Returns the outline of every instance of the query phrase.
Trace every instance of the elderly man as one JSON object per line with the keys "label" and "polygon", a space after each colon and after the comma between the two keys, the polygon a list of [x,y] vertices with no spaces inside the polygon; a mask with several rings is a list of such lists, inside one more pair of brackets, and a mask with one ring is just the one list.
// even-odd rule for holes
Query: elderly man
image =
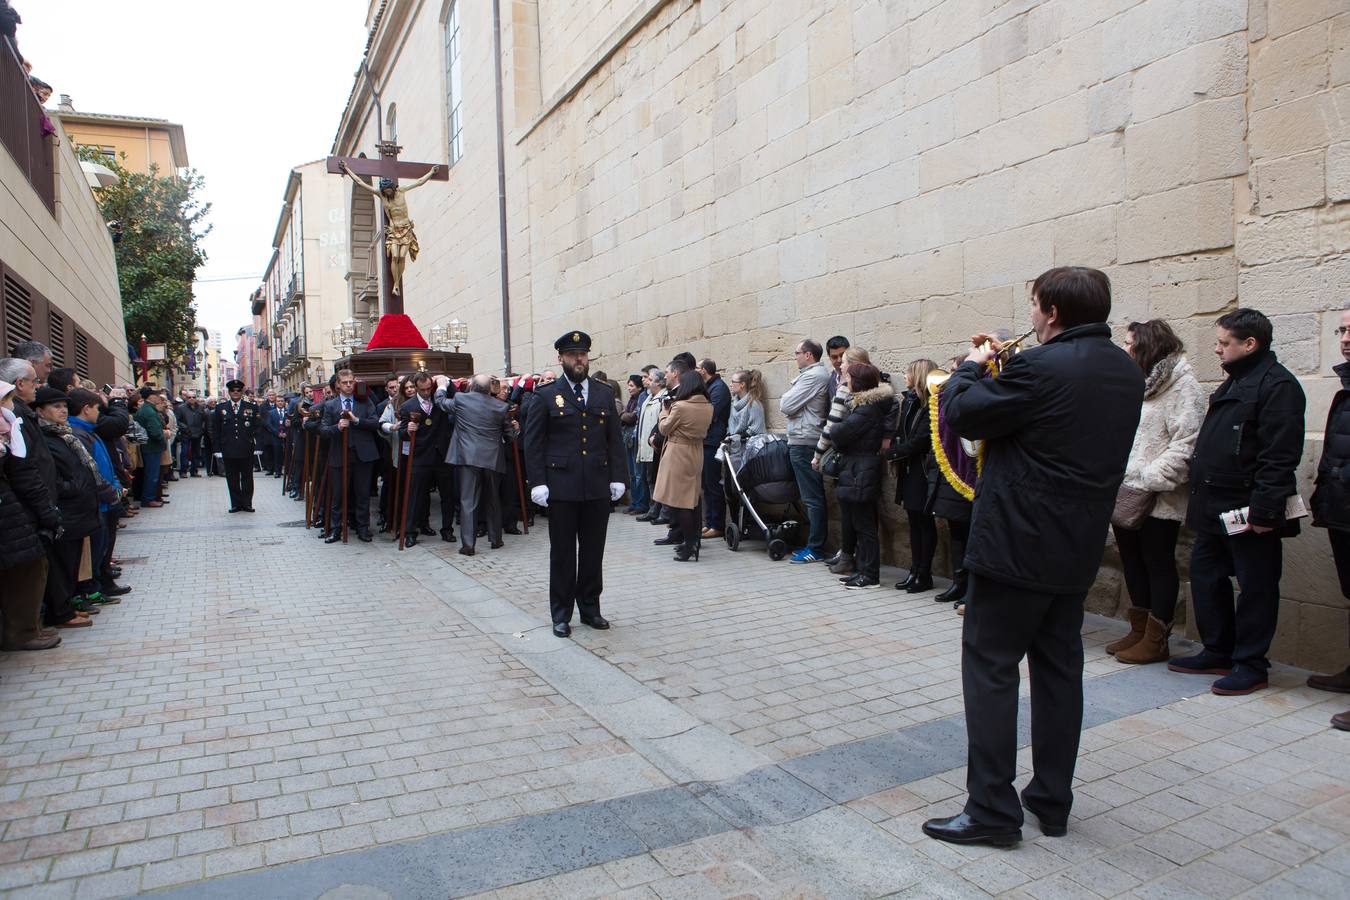
{"label": "elderly man", "polygon": [[50,349],[46,345],[36,341],[26,341],[15,345],[11,357],[28,361],[34,368],[38,385],[46,385],[51,372],[55,366]]}
{"label": "elderly man", "polygon": [[450,396],[448,411],[453,418],[454,426],[445,460],[447,464],[457,467],[461,530],[460,555],[474,556],[479,506],[484,506],[490,545],[494,550],[503,546],[500,495],[500,479],[506,471],[504,448],[506,436],[514,433],[515,424],[508,421],[509,405],[493,395],[498,381],[489,375],[481,374],[473,377],[469,391]]}

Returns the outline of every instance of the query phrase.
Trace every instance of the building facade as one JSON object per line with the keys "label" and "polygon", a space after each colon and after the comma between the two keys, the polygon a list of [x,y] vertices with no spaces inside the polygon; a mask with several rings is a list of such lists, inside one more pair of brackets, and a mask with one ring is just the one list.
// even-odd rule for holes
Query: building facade
{"label": "building facade", "polygon": [[189,165],[183,126],[162,119],[76,111],[71,96],[62,94],[56,111],[73,143],[78,147],[90,147],[117,161],[130,171],[149,175],[152,167],[162,176],[172,175]]}
{"label": "building facade", "polygon": [[[501,0],[500,58],[495,51],[491,0],[372,0],[368,62],[383,104],[359,74],[335,138],[335,153],[373,155],[377,134],[396,129],[403,159],[450,163],[449,183],[433,182],[407,198],[423,253],[405,274],[407,311],[423,329],[456,315],[471,326],[469,349],[486,369],[500,357],[520,372],[550,364],[555,335],[579,327],[595,337],[595,366],[619,374],[687,349],[727,366],[757,366],[776,395],[794,374],[790,350],[802,336],[846,335],[892,372],[918,357],[946,361],[977,331],[1026,329],[1029,280],[1055,264],[1102,267],[1114,283],[1113,325],[1162,316],[1178,329],[1202,378],[1217,383],[1211,324],[1222,311],[1246,304],[1272,316],[1280,358],[1301,378],[1309,398],[1305,498],[1339,359],[1331,331],[1350,285],[1350,17],[1343,5],[1290,0],[1115,0],[1098,4],[1067,0]],[[1348,624],[1322,532],[1313,529],[1290,545],[1277,656],[1315,667],[1341,665]],[[1110,550],[1092,605],[1112,612],[1125,601]],[[503,120],[506,252],[499,241],[497,109]],[[903,525],[885,503],[891,545],[903,546]]]}
{"label": "building facade", "polygon": [[7,354],[17,343],[35,339],[49,346],[58,365],[70,367],[99,384],[128,381],[131,376],[112,241],[70,140],[58,120],[46,131],[44,112],[7,40],[0,41],[0,130],[0,353]]}

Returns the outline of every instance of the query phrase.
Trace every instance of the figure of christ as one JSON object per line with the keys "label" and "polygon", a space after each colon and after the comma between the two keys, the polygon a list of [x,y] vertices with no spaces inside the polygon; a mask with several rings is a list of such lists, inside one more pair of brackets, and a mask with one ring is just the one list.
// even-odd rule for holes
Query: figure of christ
{"label": "figure of christ", "polygon": [[354,184],[378,197],[387,220],[385,243],[385,250],[390,272],[393,294],[401,296],[402,276],[408,260],[416,260],[419,249],[413,223],[409,217],[405,194],[423,185],[439,171],[439,165],[433,165],[428,172],[406,187],[400,188],[394,178],[380,178],[378,189],[370,186],[354,174],[343,161],[340,166],[343,173],[352,179]]}

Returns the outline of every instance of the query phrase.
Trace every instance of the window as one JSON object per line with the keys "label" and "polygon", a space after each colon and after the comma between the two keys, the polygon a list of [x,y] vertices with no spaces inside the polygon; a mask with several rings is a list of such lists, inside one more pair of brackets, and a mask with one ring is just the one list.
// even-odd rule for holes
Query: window
{"label": "window", "polygon": [[3,278],[4,311],[3,322],[5,333],[5,342],[11,349],[16,345],[33,339],[33,307],[32,296],[26,288],[6,273]]}
{"label": "window", "polygon": [[115,147],[110,145],[81,144],[77,145],[82,149],[90,150],[100,154],[110,161],[116,161],[117,157],[117,152]]}
{"label": "window", "polygon": [[385,128],[385,140],[397,142],[397,107],[396,103],[391,103],[386,117]]}
{"label": "window", "polygon": [[66,366],[65,347],[65,323],[62,315],[53,311],[49,311],[49,347],[54,364],[58,367]]}
{"label": "window", "polygon": [[448,149],[448,158],[451,166],[462,157],[461,133],[462,129],[462,80],[460,56],[460,40],[457,3],[452,1],[444,23],[446,77],[446,94]]}
{"label": "window", "polygon": [[90,378],[88,341],[87,336],[77,329],[74,333],[75,351],[75,366],[77,375],[83,378]]}

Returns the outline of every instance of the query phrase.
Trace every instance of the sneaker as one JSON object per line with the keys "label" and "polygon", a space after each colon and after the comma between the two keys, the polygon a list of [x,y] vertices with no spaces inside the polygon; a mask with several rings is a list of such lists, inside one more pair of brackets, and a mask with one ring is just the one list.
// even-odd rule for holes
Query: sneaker
{"label": "sneaker", "polygon": [[1268,687],[1267,677],[1266,673],[1241,664],[1235,664],[1230,673],[1216,681],[1211,687],[1211,692],[1217,695],[1228,696],[1246,695]]}
{"label": "sneaker", "polygon": [[844,583],[845,589],[867,589],[880,587],[880,582],[866,577],[861,574],[857,574]]}
{"label": "sneaker", "polygon": [[796,564],[812,563],[819,562],[820,558],[812,552],[810,548],[802,548],[793,553],[789,558],[790,562]]}
{"label": "sneaker", "polygon": [[1185,674],[1206,674],[1228,676],[1232,668],[1232,662],[1230,658],[1203,649],[1199,654],[1188,657],[1173,658],[1168,663],[1168,670]]}

